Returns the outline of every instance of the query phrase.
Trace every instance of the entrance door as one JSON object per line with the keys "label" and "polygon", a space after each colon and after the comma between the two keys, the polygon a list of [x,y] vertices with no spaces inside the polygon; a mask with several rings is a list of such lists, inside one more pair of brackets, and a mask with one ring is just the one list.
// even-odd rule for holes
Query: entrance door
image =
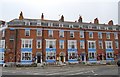
{"label": "entrance door", "polygon": [[60,56],[61,61],[60,59],[60,61],[64,62],[64,57],[62,56]]}
{"label": "entrance door", "polygon": [[41,63],[41,56],[39,54],[37,57],[37,63]]}
{"label": "entrance door", "polygon": [[84,55],[82,55],[82,61],[84,61]]}
{"label": "entrance door", "polygon": [[36,59],[37,63],[42,63],[42,53],[41,52],[37,52],[36,55],[37,61]]}

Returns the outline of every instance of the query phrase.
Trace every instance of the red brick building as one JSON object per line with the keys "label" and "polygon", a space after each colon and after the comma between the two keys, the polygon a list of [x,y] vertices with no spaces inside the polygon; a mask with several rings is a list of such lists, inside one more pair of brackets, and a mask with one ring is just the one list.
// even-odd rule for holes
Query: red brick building
{"label": "red brick building", "polygon": [[41,19],[28,19],[24,18],[22,13],[21,11],[19,18],[20,19],[14,19],[9,22],[8,23],[8,27],[5,31],[5,53],[4,62],[11,62],[30,63],[36,61],[37,63],[46,62],[54,62],[58,61],[67,62],[75,62],[75,63],[80,61],[84,62],[88,61],[91,62],[95,62],[101,60],[112,61],[116,60],[118,56],[118,52],[120,51],[120,33],[119,31],[120,29],[118,25],[113,25],[113,21],[112,20],[107,23],[109,24],[99,24],[99,22],[98,18],[94,19],[94,23],[85,23],[82,21],[82,17],[79,17],[78,22],[74,22],[64,21],[64,16],[62,15],[59,21],[57,20],[46,20],[45,21],[43,13],[41,16]]}

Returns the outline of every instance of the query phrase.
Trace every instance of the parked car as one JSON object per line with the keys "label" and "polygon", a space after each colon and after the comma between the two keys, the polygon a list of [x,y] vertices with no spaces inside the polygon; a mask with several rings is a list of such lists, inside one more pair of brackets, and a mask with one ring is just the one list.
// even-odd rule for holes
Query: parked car
{"label": "parked car", "polygon": [[118,67],[120,67],[120,58],[117,62]]}

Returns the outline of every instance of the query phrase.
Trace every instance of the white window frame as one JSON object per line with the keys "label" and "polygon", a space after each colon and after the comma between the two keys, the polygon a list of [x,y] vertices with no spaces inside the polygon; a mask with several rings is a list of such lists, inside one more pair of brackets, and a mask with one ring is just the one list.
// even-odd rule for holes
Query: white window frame
{"label": "white window frame", "polygon": [[[22,39],[21,42],[21,48],[32,48],[32,43],[33,39]],[[28,47],[25,47],[26,41],[28,41]]]}
{"label": "white window frame", "polygon": [[52,47],[55,48],[56,48],[56,40],[54,39],[46,39],[46,48],[50,48],[50,44],[52,44]]}
{"label": "white window frame", "polygon": [[[113,52],[107,52],[106,53],[106,58],[113,58],[114,56]],[[109,54],[111,53],[111,55]],[[111,57],[108,57],[109,56]]]}
{"label": "white window frame", "polygon": [[0,56],[1,57],[0,60],[0,61],[4,61],[4,52],[0,52],[0,53],[2,56]]}
{"label": "white window frame", "polygon": [[[56,52],[52,51],[48,52],[46,52],[46,60],[52,60],[56,60]],[[52,59],[49,58],[49,56],[52,58]]]}
{"label": "white window frame", "polygon": [[[113,46],[112,41],[105,41],[105,45],[106,49],[114,49],[113,48]],[[110,47],[111,45],[111,48]]]}
{"label": "white window frame", "polygon": [[110,39],[110,33],[106,33],[106,38],[109,39]]}
{"label": "white window frame", "polygon": [[[36,44],[38,49],[41,49],[42,47],[42,40],[37,40]],[[40,47],[39,48],[39,46],[40,46]]]}
{"label": "white window frame", "polygon": [[101,39],[102,39],[102,33],[100,32],[98,32],[98,38]]}
{"label": "white window frame", "polygon": [[60,49],[64,49],[64,40],[61,41],[63,42],[59,41],[59,47]]}
{"label": "white window frame", "polygon": [[[88,41],[88,50],[89,49],[96,49],[96,41]],[[93,44],[94,44],[94,48],[91,46],[89,46],[89,45]]]}
{"label": "white window frame", "polygon": [[0,40],[0,48],[5,48],[5,40]]}
{"label": "white window frame", "polygon": [[[68,53],[68,60],[76,60],[78,55],[77,52],[73,51],[69,52]],[[73,56],[74,53],[75,56]]]}
{"label": "white window frame", "polygon": [[59,31],[59,37],[64,37],[64,31]]}
{"label": "white window frame", "polygon": [[[70,38],[74,38],[74,31],[70,31]],[[72,36],[71,37],[71,35],[72,35]]]}
{"label": "white window frame", "polygon": [[3,38],[4,36],[5,38],[5,30],[0,31],[3,33],[1,33]]}
{"label": "white window frame", "polygon": [[117,39],[118,39],[118,33],[114,33],[114,38]]}
{"label": "white window frame", "polygon": [[[27,52],[26,50],[25,52],[21,52],[21,61],[31,61],[32,60],[32,52]],[[24,55],[25,55],[25,53],[30,53],[30,60],[25,60],[25,59],[23,59],[23,53],[24,53]],[[25,56],[24,56],[25,57]]]}
{"label": "white window frame", "polygon": [[53,37],[53,30],[49,30],[48,32],[48,36],[51,37]]}
{"label": "white window frame", "polygon": [[93,38],[93,32],[89,32],[89,38]]}
{"label": "white window frame", "polygon": [[80,31],[80,38],[84,38],[84,31]]}
{"label": "white window frame", "polygon": [[[88,52],[88,59],[96,59],[96,52]],[[94,53],[92,54],[92,53]],[[93,55],[93,54],[95,54]],[[94,56],[94,57],[93,57]]]}
{"label": "white window frame", "polygon": [[99,49],[103,49],[103,42],[102,41],[98,41],[99,47]]}
{"label": "white window frame", "polygon": [[84,41],[80,41],[80,49],[85,49],[85,42]]}
{"label": "white window frame", "polygon": [[[30,35],[30,30],[25,30],[25,36],[31,36]],[[28,35],[27,34],[28,31]]]}
{"label": "white window frame", "polygon": [[37,29],[37,36],[42,36],[42,30],[41,29]]}
{"label": "white window frame", "polygon": [[117,41],[115,41],[115,48],[118,49],[119,49],[119,42]]}
{"label": "white window frame", "polygon": [[74,49],[77,49],[77,40],[68,40],[68,49],[73,49],[72,46],[74,46]]}

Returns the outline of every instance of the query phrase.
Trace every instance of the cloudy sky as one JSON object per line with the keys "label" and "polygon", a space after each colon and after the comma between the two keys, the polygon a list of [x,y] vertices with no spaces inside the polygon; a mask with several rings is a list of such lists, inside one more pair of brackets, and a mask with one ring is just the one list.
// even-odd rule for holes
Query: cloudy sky
{"label": "cloudy sky", "polygon": [[83,22],[93,22],[93,21],[96,17],[98,18],[100,23],[102,24],[104,23],[108,23],[108,21],[112,19],[116,25],[118,22],[118,1],[120,0],[0,0],[0,20],[3,19],[1,20],[9,21],[15,18],[18,18],[19,16],[20,11],[24,11],[23,12],[25,18],[29,18],[40,19],[41,15],[41,13],[44,13],[45,19],[54,20],[59,20],[60,16],[63,15],[64,15],[65,21],[77,21],[80,14],[83,18]]}

